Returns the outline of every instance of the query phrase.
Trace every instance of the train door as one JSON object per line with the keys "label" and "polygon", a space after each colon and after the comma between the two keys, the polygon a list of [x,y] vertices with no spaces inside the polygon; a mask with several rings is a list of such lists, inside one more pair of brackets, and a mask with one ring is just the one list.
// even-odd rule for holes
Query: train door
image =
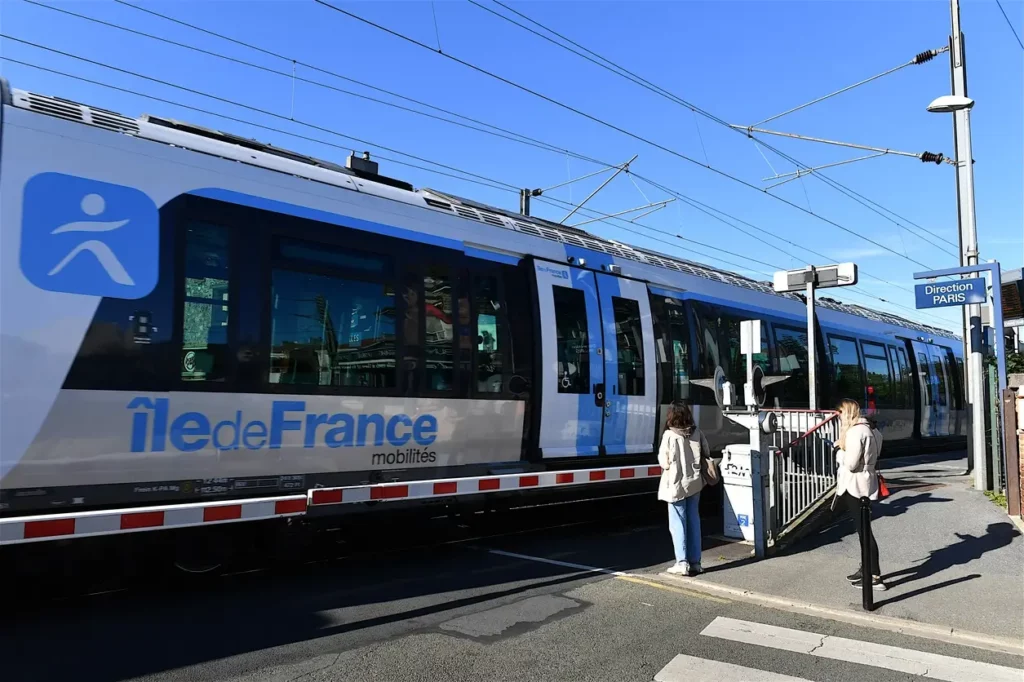
{"label": "train door", "polygon": [[945,349],[929,344],[928,349],[937,379],[938,391],[938,412],[939,420],[937,426],[938,435],[943,436],[955,433],[954,406],[955,408],[954,383],[952,373],[952,369],[949,365]]}
{"label": "train door", "polygon": [[949,433],[954,435],[963,433],[962,426],[964,418],[963,391],[963,381],[960,366],[952,350],[947,347],[940,347],[939,350],[942,354],[950,381],[948,385],[950,412],[950,429]]}
{"label": "train door", "polygon": [[541,331],[542,383],[539,447],[543,458],[642,453],[651,452],[656,420],[656,377],[653,328],[646,284],[613,276],[539,261],[535,263]]}
{"label": "train door", "polygon": [[920,434],[922,438],[938,436],[939,413],[938,396],[938,378],[931,360],[927,345],[913,340],[911,346],[919,386]]}

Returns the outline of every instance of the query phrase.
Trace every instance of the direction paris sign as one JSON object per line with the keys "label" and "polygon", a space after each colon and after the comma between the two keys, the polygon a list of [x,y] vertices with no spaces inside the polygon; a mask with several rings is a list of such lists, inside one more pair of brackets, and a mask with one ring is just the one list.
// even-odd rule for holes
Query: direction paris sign
{"label": "direction paris sign", "polygon": [[984,304],[987,299],[986,280],[982,277],[946,282],[933,282],[915,285],[916,305],[917,309],[957,306],[972,304]]}

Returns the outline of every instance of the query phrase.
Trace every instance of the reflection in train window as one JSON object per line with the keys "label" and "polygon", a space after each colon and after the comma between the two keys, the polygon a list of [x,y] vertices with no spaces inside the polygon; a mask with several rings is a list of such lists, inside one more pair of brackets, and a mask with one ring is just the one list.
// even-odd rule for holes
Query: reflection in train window
{"label": "reflection in train window", "polygon": [[790,377],[781,384],[781,406],[786,408],[805,407],[809,404],[809,378],[807,369],[808,351],[806,330],[800,330],[776,325],[774,330],[778,357],[780,374]]}
{"label": "reflection in train window", "polygon": [[876,407],[887,407],[891,405],[893,392],[892,385],[892,378],[885,347],[876,343],[862,342],[866,380],[867,407],[870,409]]}
{"label": "reflection in train window", "polygon": [[278,269],[274,269],[272,282],[271,361],[269,380],[270,384],[296,384],[374,389],[392,388],[395,384],[395,302],[392,287],[387,284]]}
{"label": "reflection in train window", "polygon": [[425,377],[426,389],[432,391],[450,391],[453,385],[453,353],[454,339],[452,282],[445,266],[432,266],[427,269],[423,279],[425,334]]}
{"label": "reflection in train window", "polygon": [[474,300],[473,304],[476,326],[475,350],[477,373],[477,391],[485,393],[497,393],[502,391],[502,365],[503,341],[499,339],[499,326],[502,327],[500,336],[504,338],[504,321],[499,315],[501,308],[496,278],[491,276],[478,276],[473,279]]}
{"label": "reflection in train window", "polygon": [[829,335],[829,342],[830,355],[833,368],[833,390],[836,401],[843,399],[851,399],[863,404],[865,393],[856,341],[850,339]]}
{"label": "reflection in train window", "polygon": [[619,395],[645,395],[645,383],[642,330],[639,303],[635,300],[611,296],[616,336],[618,391]]}
{"label": "reflection in train window", "polygon": [[590,342],[588,333],[585,294],[582,290],[552,286],[557,340],[558,382],[558,393],[586,394],[590,392]]}

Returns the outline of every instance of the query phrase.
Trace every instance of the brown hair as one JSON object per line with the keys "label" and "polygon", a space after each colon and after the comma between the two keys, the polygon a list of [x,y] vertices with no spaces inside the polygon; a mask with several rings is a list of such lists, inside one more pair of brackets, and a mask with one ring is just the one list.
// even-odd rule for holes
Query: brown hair
{"label": "brown hair", "polygon": [[683,402],[677,401],[670,406],[666,422],[666,429],[671,428],[678,429],[688,434],[692,432],[695,428],[695,423],[693,415],[689,405]]}

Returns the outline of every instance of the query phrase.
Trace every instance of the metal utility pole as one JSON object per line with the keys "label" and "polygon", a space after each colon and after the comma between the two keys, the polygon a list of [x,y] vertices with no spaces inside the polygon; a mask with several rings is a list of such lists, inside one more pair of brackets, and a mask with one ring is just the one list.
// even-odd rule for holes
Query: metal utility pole
{"label": "metal utility pole", "polygon": [[[969,354],[967,366],[968,401],[971,407],[971,438],[975,487],[984,490],[987,484],[984,395],[984,373],[981,343],[982,329],[980,304],[967,306],[964,333],[965,350]],[[975,209],[973,163],[969,108],[963,108],[953,112],[959,226],[961,250],[961,264],[967,266],[977,265],[979,261]],[[953,95],[967,98],[966,68],[963,36],[961,32],[959,0],[951,0],[951,44],[950,57]]]}
{"label": "metal utility pole", "polygon": [[816,274],[814,266],[808,266],[809,274],[806,284],[807,328],[807,337],[809,397],[809,410],[817,410],[816,381],[816,345],[815,322],[815,290]]}

